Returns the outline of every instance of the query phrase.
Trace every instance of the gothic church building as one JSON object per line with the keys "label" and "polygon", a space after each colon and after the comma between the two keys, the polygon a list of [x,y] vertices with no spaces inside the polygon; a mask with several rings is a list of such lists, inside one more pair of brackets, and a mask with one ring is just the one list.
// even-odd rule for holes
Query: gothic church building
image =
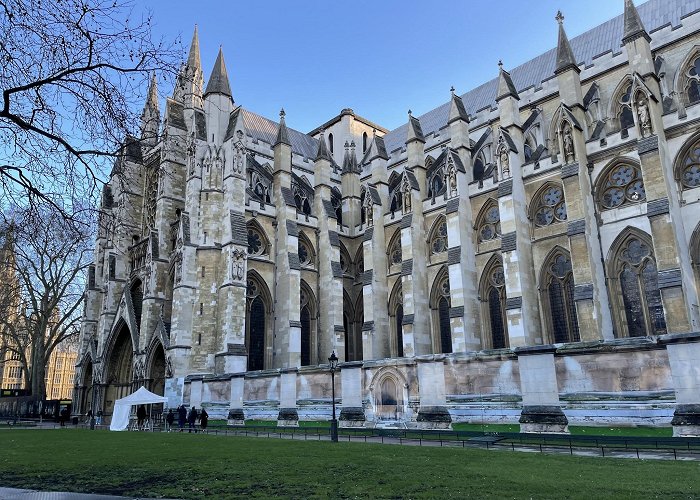
{"label": "gothic church building", "polygon": [[678,434],[696,434],[700,420],[700,381],[692,368],[700,361],[700,319],[700,0],[651,0],[639,6],[624,0],[624,14],[569,41],[560,13],[557,47],[509,72],[500,63],[494,79],[462,95],[453,90],[445,104],[390,131],[346,109],[307,134],[286,126],[284,110],[277,121],[262,117],[235,101],[221,51],[205,87],[197,31],[175,87],[161,114],[154,80],[143,113],[141,138],[128,140],[103,192],[94,264],[90,269],[75,390],[76,410],[111,413],[115,401],[142,385],[169,398],[168,406],[197,405],[234,424],[250,418],[276,420],[283,425],[330,418],[331,391],[327,360],[334,350],[341,361],[335,388],[342,426],[410,425],[441,429],[456,421],[519,422],[525,431],[566,431],[567,423],[674,425]]}

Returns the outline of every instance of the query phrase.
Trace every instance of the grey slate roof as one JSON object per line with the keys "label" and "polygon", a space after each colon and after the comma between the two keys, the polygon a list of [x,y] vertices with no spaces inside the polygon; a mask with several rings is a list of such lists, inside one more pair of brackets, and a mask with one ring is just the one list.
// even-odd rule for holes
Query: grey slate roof
{"label": "grey slate roof", "polygon": [[210,93],[219,93],[231,97],[232,95],[223,54],[221,47],[220,49],[204,94],[205,96]]}
{"label": "grey slate roof", "polygon": [[[616,53],[622,51],[623,23],[623,14],[616,17],[570,40],[572,48],[578,62],[590,66],[594,57],[609,51]],[[637,10],[648,33],[669,24],[677,28],[681,23],[681,17],[700,9],[700,0],[651,0],[638,6]],[[517,67],[510,71],[515,87],[520,91],[533,86],[539,87],[542,81],[555,76],[556,48],[552,49]],[[495,78],[462,95],[463,100],[469,113],[473,114],[489,106],[494,106],[498,79],[495,74]],[[439,130],[447,124],[450,102],[446,103],[426,113],[419,117],[425,135]],[[391,152],[403,146],[407,132],[407,123],[385,135],[386,150]]]}
{"label": "grey slate roof", "polygon": [[[616,17],[570,40],[570,44],[577,62],[585,66],[591,65],[593,58],[607,52],[618,53],[622,51],[622,40],[624,32],[624,24],[623,13]],[[636,7],[643,25],[649,33],[669,24],[674,27],[681,25],[681,18],[700,9],[700,0],[650,0]],[[543,81],[555,76],[557,49],[554,47],[548,51],[521,65],[509,71],[515,87],[519,92],[531,87],[539,87]],[[467,111],[472,115],[485,108],[495,106],[498,81],[497,71],[494,71],[494,78],[461,96]],[[244,109],[242,113],[248,134],[255,140],[261,140],[273,146],[277,135],[278,123]],[[418,117],[424,135],[428,135],[441,129],[447,125],[450,107],[450,100],[446,103]],[[318,146],[318,141],[308,135],[288,127],[289,137],[294,152],[310,159],[314,159]],[[407,123],[384,135],[384,142],[388,154],[404,146],[408,132]]]}

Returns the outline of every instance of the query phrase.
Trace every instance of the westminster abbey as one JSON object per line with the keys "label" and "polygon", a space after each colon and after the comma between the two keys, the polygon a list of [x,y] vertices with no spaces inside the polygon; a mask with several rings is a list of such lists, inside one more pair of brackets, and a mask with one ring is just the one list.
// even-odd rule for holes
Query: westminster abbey
{"label": "westminster abbey", "polygon": [[335,390],[341,426],[449,428],[452,422],[520,422],[523,432],[567,432],[567,424],[672,425],[679,436],[700,433],[700,308],[700,0],[650,0],[636,7],[631,0],[618,0],[625,13],[569,41],[559,12],[557,47],[513,69],[494,65],[494,79],[468,92],[446,91],[445,104],[420,116],[409,113],[405,125],[391,131],[346,109],[306,134],[287,126],[284,110],[274,119],[259,116],[234,98],[221,50],[205,87],[197,31],[171,97],[161,104],[153,81],[143,112],[141,138],[129,138],[103,192],[94,264],[90,269],[75,386],[76,411],[111,414],[114,402],[142,385],[168,398],[167,406],[196,405],[236,426],[248,419],[276,420],[281,426],[331,418],[331,389],[327,361],[333,351],[341,359]]}

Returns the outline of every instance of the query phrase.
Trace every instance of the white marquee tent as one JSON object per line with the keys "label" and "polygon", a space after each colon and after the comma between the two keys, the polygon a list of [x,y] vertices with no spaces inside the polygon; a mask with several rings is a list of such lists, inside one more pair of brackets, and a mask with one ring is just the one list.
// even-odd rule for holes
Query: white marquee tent
{"label": "white marquee tent", "polygon": [[116,401],[110,427],[110,431],[121,431],[126,430],[129,424],[129,419],[131,411],[131,406],[146,404],[166,403],[167,398],[160,396],[149,391],[143,386],[130,395]]}

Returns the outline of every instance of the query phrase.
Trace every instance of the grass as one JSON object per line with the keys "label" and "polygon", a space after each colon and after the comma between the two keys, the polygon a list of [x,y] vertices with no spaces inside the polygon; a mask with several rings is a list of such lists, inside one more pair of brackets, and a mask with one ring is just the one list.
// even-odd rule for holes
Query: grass
{"label": "grass", "polygon": [[308,442],[273,439],[228,437],[183,433],[112,433],[104,431],[59,429],[55,430],[0,430],[0,476],[3,486],[46,490],[192,499],[229,498],[448,498],[693,498],[700,489],[700,463],[694,462],[639,461],[468,449],[428,448],[357,443]]}

